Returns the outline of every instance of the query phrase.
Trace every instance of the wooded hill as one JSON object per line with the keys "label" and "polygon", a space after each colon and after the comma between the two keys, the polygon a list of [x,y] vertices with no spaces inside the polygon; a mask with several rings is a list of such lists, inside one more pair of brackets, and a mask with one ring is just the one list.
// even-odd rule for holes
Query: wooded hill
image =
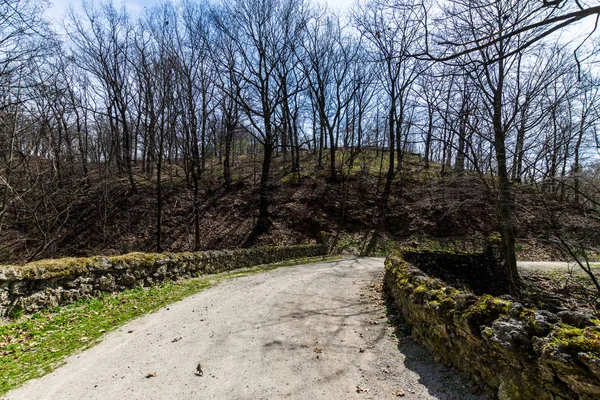
{"label": "wooded hill", "polygon": [[70,13],[60,36],[42,17],[44,4],[34,0],[1,0],[0,5],[0,160],[2,169],[0,215],[1,252],[6,262],[69,254],[119,252],[134,250],[181,250],[309,241],[320,231],[340,232],[371,231],[403,238],[416,234],[461,236],[499,234],[513,291],[517,292],[516,237],[553,237],[567,247],[567,240],[586,239],[588,245],[596,245],[593,231],[598,203],[597,159],[600,85],[593,68],[596,55],[593,45],[595,28],[570,46],[550,34],[600,12],[600,8],[569,1],[503,1],[474,0],[445,3],[361,1],[346,17],[304,0],[169,1],[136,15],[109,2],[84,4],[82,14]]}
{"label": "wooded hill", "polygon": [[[315,154],[302,153],[299,173],[292,173],[282,154],[275,156],[269,190],[269,230],[254,239],[250,237],[258,215],[260,167],[250,154],[233,158],[232,183],[228,188],[224,183],[223,168],[217,157],[209,162],[200,186],[199,207],[200,247],[195,244],[194,192],[181,165],[167,162],[162,183],[163,197],[161,236],[163,250],[172,252],[241,247],[252,245],[281,245],[314,242],[322,230],[338,237],[338,249],[354,252],[368,251],[381,253],[394,242],[402,242],[405,246],[479,250],[489,236],[499,236],[493,198],[479,176],[472,172],[457,173],[454,168],[433,163],[426,169],[421,158],[412,154],[406,157],[404,170],[394,179],[388,205],[382,212],[381,195],[385,187],[386,152],[372,149],[360,150],[350,169],[347,164],[350,149],[340,149],[340,170],[336,181],[331,180],[328,171],[316,166]],[[16,262],[44,258],[121,254],[133,251],[156,252],[157,228],[157,194],[154,176],[135,167],[136,190],[132,190],[126,175],[108,174],[97,171],[84,182],[74,182],[52,192],[47,207],[33,214],[16,202],[9,209],[2,234],[3,262]],[[515,184],[516,229],[520,259],[564,259],[556,234],[562,235],[573,243],[595,250],[600,242],[597,212],[576,204],[567,189],[547,184]],[[41,193],[30,192],[31,198],[44,198]]]}

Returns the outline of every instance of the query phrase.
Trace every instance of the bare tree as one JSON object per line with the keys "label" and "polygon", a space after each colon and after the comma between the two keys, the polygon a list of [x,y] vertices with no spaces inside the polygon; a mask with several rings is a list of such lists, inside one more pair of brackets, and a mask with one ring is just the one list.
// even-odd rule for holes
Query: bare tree
{"label": "bare tree", "polygon": [[[420,19],[424,17],[421,7],[415,6],[408,2],[396,2],[393,7],[389,7],[385,4],[377,1],[372,1],[354,13],[355,24],[366,42],[370,44],[370,60],[378,65],[381,89],[387,94],[388,110],[389,164],[383,198],[387,198],[391,190],[391,185],[397,170],[401,170],[402,166],[403,149],[402,132],[405,127],[409,105],[408,100],[413,84],[421,71],[423,66],[411,55],[418,47],[421,36],[420,27]],[[397,165],[395,159],[396,153],[398,158]]]}
{"label": "bare tree", "polygon": [[131,125],[132,118],[131,113],[134,101],[132,88],[132,67],[130,61],[132,26],[125,8],[118,10],[110,3],[106,3],[97,8],[84,1],[85,19],[71,11],[69,28],[70,40],[73,46],[75,60],[80,69],[90,74],[101,86],[102,92],[95,93],[103,99],[105,108],[103,112],[107,117],[110,126],[112,139],[115,144],[114,149],[118,167],[125,167],[132,190],[136,188],[132,166],[132,157],[135,150],[133,146],[134,140]]}
{"label": "bare tree", "polygon": [[[277,118],[284,100],[290,94],[281,88],[281,82],[277,75],[287,54],[297,45],[296,41],[305,25],[303,13],[304,5],[300,0],[240,0],[224,3],[214,11],[215,24],[220,33],[220,40],[226,42],[225,47],[229,46],[230,62],[220,65],[221,73],[229,77],[233,90],[227,94],[237,103],[244,114],[247,128],[261,144],[263,153],[262,167],[260,183],[259,213],[253,236],[267,231],[269,227],[269,183],[271,164],[277,140],[277,126],[280,122]],[[224,48],[222,41],[218,48]]]}
{"label": "bare tree", "polygon": [[336,154],[339,138],[337,132],[345,111],[349,105],[362,82],[353,78],[352,71],[353,66],[356,61],[360,44],[353,41],[352,37],[344,34],[339,17],[324,12],[309,22],[309,32],[304,43],[304,55],[301,59],[305,75],[309,83],[310,97],[314,102],[313,106],[316,111],[319,130],[322,134],[327,133],[329,140],[330,177],[333,182],[337,180]]}

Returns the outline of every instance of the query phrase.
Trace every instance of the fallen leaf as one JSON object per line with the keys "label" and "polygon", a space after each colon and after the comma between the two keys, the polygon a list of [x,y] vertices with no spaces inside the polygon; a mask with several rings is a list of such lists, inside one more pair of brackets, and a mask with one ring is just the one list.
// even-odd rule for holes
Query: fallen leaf
{"label": "fallen leaf", "polygon": [[320,348],[314,348],[314,352],[317,353],[321,353],[322,351],[322,349]]}
{"label": "fallen leaf", "polygon": [[180,341],[182,338],[183,337],[177,337],[179,338],[174,338],[172,341],[172,343]]}
{"label": "fallen leaf", "polygon": [[148,378],[156,377],[157,375],[157,373],[155,372],[150,372],[146,374],[145,378],[150,379]]}
{"label": "fallen leaf", "polygon": [[356,387],[356,392],[358,393],[369,392],[369,389],[367,388],[362,387],[358,385]]}
{"label": "fallen leaf", "polygon": [[128,334],[129,332],[130,334],[134,332],[134,330],[128,330]]}

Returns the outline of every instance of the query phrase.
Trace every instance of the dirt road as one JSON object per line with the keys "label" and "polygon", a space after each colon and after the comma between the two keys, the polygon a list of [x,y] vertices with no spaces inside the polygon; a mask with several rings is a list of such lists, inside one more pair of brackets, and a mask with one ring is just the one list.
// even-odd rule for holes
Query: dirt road
{"label": "dirt road", "polygon": [[[101,344],[68,359],[65,365],[40,379],[31,381],[6,395],[7,399],[253,399],[393,399],[404,393],[403,399],[476,399],[454,372],[435,364],[427,353],[410,339],[396,336],[385,318],[385,308],[375,287],[381,279],[384,260],[380,258],[361,258],[282,268],[225,282],[154,313],[138,319],[107,335]],[[196,370],[201,364],[202,376]]]}
{"label": "dirt road", "polygon": [[[521,272],[526,273],[532,271],[562,271],[560,270],[569,271],[571,270],[577,273],[582,271],[576,262],[553,262],[545,261],[537,262],[523,261],[519,261],[517,264]],[[600,263],[596,262],[593,262],[589,265],[594,269],[600,269]]]}

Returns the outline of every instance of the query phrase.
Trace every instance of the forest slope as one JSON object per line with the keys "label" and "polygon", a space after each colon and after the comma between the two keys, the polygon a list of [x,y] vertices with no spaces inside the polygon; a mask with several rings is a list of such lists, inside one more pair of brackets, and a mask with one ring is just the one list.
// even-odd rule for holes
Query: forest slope
{"label": "forest slope", "polygon": [[[397,174],[387,206],[382,208],[380,200],[386,167],[379,153],[364,151],[351,168],[345,167],[336,181],[330,181],[326,170],[316,168],[312,156],[304,155],[300,174],[285,171],[281,156],[275,158],[270,194],[270,230],[251,241],[253,245],[281,245],[314,242],[320,231],[329,232],[338,242],[338,247],[380,249],[392,240],[415,246],[442,246],[448,243],[469,248],[479,246],[485,237],[497,235],[492,183],[471,172],[459,174],[444,172],[435,164],[426,170],[417,155],[409,157],[402,172]],[[37,208],[35,214],[17,205],[10,209],[0,238],[2,262],[23,262],[27,260],[52,257],[120,254],[132,251],[155,251],[156,238],[156,189],[153,175],[137,170],[135,192],[126,178],[98,172],[83,183],[74,181],[68,188],[56,190],[51,207]],[[538,260],[562,259],[557,249],[556,233],[593,250],[600,244],[598,212],[589,210],[565,197],[561,202],[559,192],[540,184],[514,184],[517,234],[521,259]],[[223,185],[218,160],[204,173],[200,198],[200,250],[231,248],[246,246],[257,216],[259,189],[255,163],[241,157],[233,171],[233,184],[228,188]],[[163,198],[162,233],[164,251],[194,251],[193,193],[187,184],[182,167],[174,163],[167,166],[162,183]]]}

